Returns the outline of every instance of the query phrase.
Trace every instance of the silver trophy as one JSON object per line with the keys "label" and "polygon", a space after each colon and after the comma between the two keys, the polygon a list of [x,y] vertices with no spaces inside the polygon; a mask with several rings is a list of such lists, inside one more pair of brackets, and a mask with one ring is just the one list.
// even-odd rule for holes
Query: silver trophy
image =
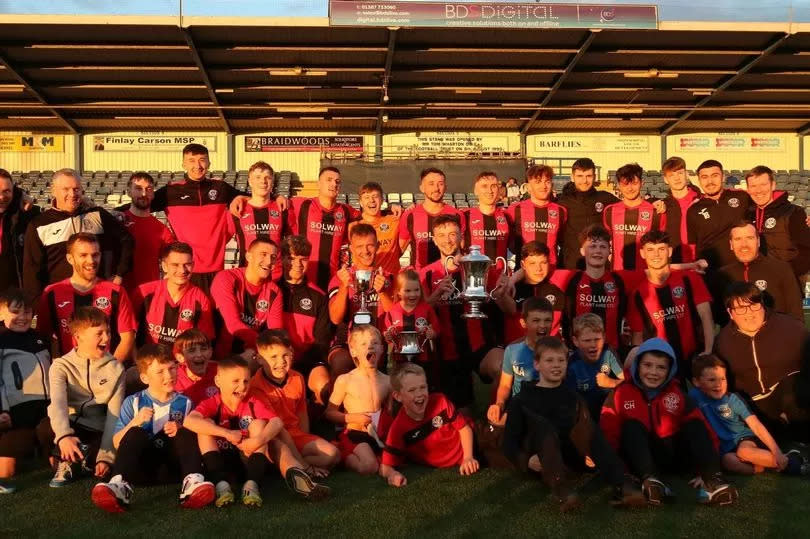
{"label": "silver trophy", "polygon": [[[465,304],[463,318],[472,319],[485,319],[489,317],[482,311],[482,305],[492,298],[492,291],[487,291],[487,281],[493,262],[490,258],[481,253],[480,246],[471,245],[467,255],[461,257],[458,262],[461,268],[462,276],[462,288],[459,292]],[[502,257],[497,257],[494,262],[503,261],[504,266],[503,273],[508,273],[508,266],[506,260]],[[448,257],[445,262],[445,269],[454,257]]]}
{"label": "silver trophy", "polygon": [[371,313],[368,309],[368,294],[372,287],[374,274],[373,270],[368,270],[354,269],[354,287],[360,301],[360,307],[353,317],[353,325],[372,324],[372,317]]}
{"label": "silver trophy", "polygon": [[394,346],[394,352],[403,356],[409,361],[413,361],[424,351],[424,347],[428,340],[425,332],[414,331],[410,330],[401,330],[403,331],[394,332],[390,335],[390,339]]}

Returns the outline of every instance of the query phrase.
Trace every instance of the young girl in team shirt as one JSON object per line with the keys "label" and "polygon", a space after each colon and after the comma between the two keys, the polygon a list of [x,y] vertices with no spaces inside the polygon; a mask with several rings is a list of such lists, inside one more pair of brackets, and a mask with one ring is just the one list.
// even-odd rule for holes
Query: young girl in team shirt
{"label": "young girl in team shirt", "polygon": [[[384,316],[381,321],[381,327],[388,342],[394,342],[394,334],[400,331],[418,331],[421,338],[425,338],[430,341],[439,335],[439,321],[432,307],[425,301],[418,273],[411,269],[407,269],[400,272],[395,279],[394,288],[394,299],[396,303]],[[426,367],[430,358],[428,350],[424,349],[415,361]],[[395,352],[391,355],[396,364],[406,360],[401,354]],[[427,343],[423,348],[429,347]],[[427,367],[425,371],[431,371]]]}

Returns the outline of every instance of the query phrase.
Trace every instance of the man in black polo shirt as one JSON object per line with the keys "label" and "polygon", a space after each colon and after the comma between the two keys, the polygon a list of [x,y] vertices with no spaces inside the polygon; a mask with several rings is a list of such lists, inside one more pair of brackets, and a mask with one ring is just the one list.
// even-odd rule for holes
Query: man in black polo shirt
{"label": "man in black polo shirt", "polygon": [[708,263],[708,273],[715,272],[721,267],[734,262],[735,258],[728,241],[730,230],[735,224],[744,219],[750,205],[750,197],[746,192],[724,188],[724,174],[722,164],[715,160],[708,160],[701,163],[697,170],[699,180],[703,193],[699,200],[690,206],[687,212],[687,227],[688,243],[695,246],[696,258],[704,258]]}
{"label": "man in black polo shirt", "polygon": [[[766,306],[776,311],[791,315],[798,320],[803,321],[802,303],[798,283],[789,264],[769,255],[763,255],[760,251],[760,237],[754,225],[747,221],[740,221],[734,225],[730,232],[730,247],[736,260],[718,270],[713,294],[717,303],[721,303],[727,286],[733,282],[746,282],[755,284],[762,293]],[[725,315],[719,322],[724,324],[728,319]]]}
{"label": "man in black polo shirt", "polygon": [[762,252],[777,259],[787,262],[798,279],[810,272],[810,229],[807,224],[806,210],[788,201],[788,192],[777,192],[773,172],[768,166],[755,166],[746,175],[747,191],[754,203],[749,210],[749,216],[760,236]]}

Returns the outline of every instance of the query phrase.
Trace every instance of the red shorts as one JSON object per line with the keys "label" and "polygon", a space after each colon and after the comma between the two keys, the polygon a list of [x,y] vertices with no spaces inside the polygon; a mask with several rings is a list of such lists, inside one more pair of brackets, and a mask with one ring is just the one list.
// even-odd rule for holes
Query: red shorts
{"label": "red shorts", "polygon": [[344,462],[349,455],[353,454],[356,447],[362,443],[367,443],[378,456],[378,461],[381,449],[373,437],[364,431],[344,429],[333,443],[339,450],[341,454],[341,461]]}
{"label": "red shorts", "polygon": [[288,429],[287,430],[291,437],[297,450],[302,453],[303,447],[312,442],[317,441],[320,437],[311,433],[307,433],[303,431],[298,428]]}

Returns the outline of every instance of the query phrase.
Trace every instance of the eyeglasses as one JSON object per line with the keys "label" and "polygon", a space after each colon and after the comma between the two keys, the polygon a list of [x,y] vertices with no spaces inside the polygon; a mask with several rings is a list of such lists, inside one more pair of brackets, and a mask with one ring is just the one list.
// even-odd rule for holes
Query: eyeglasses
{"label": "eyeglasses", "polygon": [[749,304],[733,307],[729,310],[734,314],[739,315],[745,315],[750,309],[750,312],[757,312],[761,310],[763,306],[761,303],[747,303]]}

